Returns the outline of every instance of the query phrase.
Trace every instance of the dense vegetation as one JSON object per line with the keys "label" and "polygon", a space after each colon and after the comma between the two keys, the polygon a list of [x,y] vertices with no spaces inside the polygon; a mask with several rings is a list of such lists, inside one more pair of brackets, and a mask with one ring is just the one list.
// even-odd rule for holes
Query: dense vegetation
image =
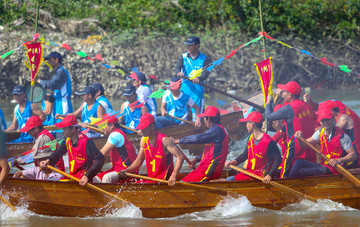
{"label": "dense vegetation", "polygon": [[[30,17],[29,9],[35,8],[37,1],[39,1],[41,9],[50,12],[53,17],[64,19],[72,19],[93,18],[98,20],[101,27],[112,34],[123,33],[129,33],[173,36],[184,35],[191,33],[223,33],[236,35],[240,33],[252,35],[258,32],[260,27],[258,12],[258,0],[127,0],[2,0],[0,7],[0,20],[2,25],[10,25],[14,21],[22,18],[30,24],[34,23],[34,16]],[[317,38],[356,39],[360,34],[360,15],[357,11],[360,7],[359,0],[262,0],[265,30],[277,35],[297,36]]]}

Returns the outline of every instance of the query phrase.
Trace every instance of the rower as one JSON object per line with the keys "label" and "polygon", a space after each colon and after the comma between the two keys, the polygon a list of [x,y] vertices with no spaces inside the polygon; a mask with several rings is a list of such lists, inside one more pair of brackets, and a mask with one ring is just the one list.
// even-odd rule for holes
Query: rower
{"label": "rower", "polygon": [[10,167],[7,160],[7,153],[6,146],[5,142],[6,138],[5,134],[1,128],[0,129],[0,186],[3,184],[7,177],[10,171]]}
{"label": "rower", "polygon": [[[350,137],[341,129],[334,125],[334,120],[332,115],[329,110],[318,110],[318,120],[320,123],[322,128],[318,130],[310,137],[305,140],[310,143],[314,145],[316,144],[320,145],[322,153],[330,159],[328,163],[323,158],[321,164],[304,160],[297,160],[294,165],[290,173],[289,177],[296,177],[318,175],[332,174],[337,174],[336,170],[333,167],[337,165],[337,164],[344,165],[351,162],[355,162],[357,159],[357,153],[352,145]],[[296,138],[303,137],[303,134],[300,130],[295,133]],[[307,146],[300,140],[298,139],[300,146]]]}
{"label": "rower", "polygon": [[104,128],[104,133],[108,138],[106,143],[100,151],[105,157],[110,154],[110,159],[112,163],[112,167],[108,170],[101,173],[94,177],[93,182],[96,183],[118,183],[119,177],[118,172],[129,167],[133,163],[136,158],[136,154],[134,145],[132,143],[121,129],[118,120],[115,115],[104,119],[107,123],[107,127]]}
{"label": "rower", "polygon": [[[182,181],[187,182],[200,182],[207,181],[219,178],[223,170],[228,153],[229,147],[228,135],[225,129],[220,123],[220,114],[219,109],[213,106],[208,106],[204,113],[197,116],[203,118],[204,118],[205,124],[209,129],[205,132],[201,134],[193,135],[178,139],[173,139],[174,142],[180,144],[205,144],[203,154],[198,156],[190,161],[192,163],[187,165],[194,170],[182,179]],[[197,162],[200,162],[199,166],[195,169],[195,166]]]}
{"label": "rower", "polygon": [[[33,137],[35,139],[31,154],[33,157],[37,155],[40,151],[45,153],[50,151],[51,153],[51,147],[43,148],[48,143],[54,140],[55,139],[53,135],[43,127],[43,123],[41,119],[39,117],[35,116],[31,116],[27,121],[25,127],[21,129],[20,128],[20,132],[27,133]],[[63,159],[61,158],[56,164],[56,165],[60,170],[65,171],[65,168]],[[21,158],[19,158],[15,160],[16,164],[18,164],[23,165],[28,163],[24,162]],[[29,158],[30,161],[33,158]]]}
{"label": "rower", "polygon": [[[280,152],[276,144],[269,135],[261,131],[263,119],[261,113],[255,111],[249,114],[247,118],[238,120],[241,122],[246,122],[246,127],[249,133],[251,133],[247,143],[247,146],[242,154],[235,159],[225,163],[226,168],[230,165],[237,165],[247,160],[246,171],[250,172],[264,178],[263,179],[263,183],[269,183],[274,178],[278,168],[282,161],[281,157]],[[236,174],[238,175],[228,177],[226,180],[228,181],[233,180],[249,180],[253,178],[243,173]]]}
{"label": "rower", "polygon": [[2,130],[6,130],[7,128],[7,126],[5,118],[2,110],[1,109],[0,107],[0,127]]}
{"label": "rower", "polygon": [[[72,115],[76,117],[77,118],[82,120],[82,122],[81,126],[84,128],[91,123],[91,117],[96,118],[102,118],[105,113],[105,109],[104,108],[95,98],[95,90],[90,86],[86,86],[82,91],[76,92],[75,93],[75,94],[80,95],[83,101],[83,104],[73,113],[68,114],[68,115]],[[101,134],[95,132],[89,131],[86,135],[90,138],[97,137],[101,136],[99,135]],[[59,116],[64,117],[67,115],[58,115],[58,114],[54,117],[58,118]]]}
{"label": "rower", "polygon": [[[146,165],[148,176],[154,178],[168,180],[168,185],[171,186],[175,185],[176,178],[181,168],[184,158],[183,154],[170,138],[163,134],[158,132],[155,127],[155,121],[154,116],[148,113],[146,113],[141,116],[139,126],[138,124],[137,129],[141,130],[140,133],[142,136],[140,144],[140,149],[137,157],[130,167],[119,172],[120,177],[126,177],[126,172],[133,173],[138,170],[141,166],[144,160],[146,160]],[[173,156],[176,157],[176,163],[174,168],[173,160]],[[145,181],[145,183],[149,183],[152,181]]]}
{"label": "rower", "polygon": [[[336,126],[341,129],[345,131],[345,132],[351,139],[352,143],[358,154],[359,157],[360,153],[360,119],[358,115],[353,111],[347,107],[341,102],[339,101],[335,101],[329,100],[319,104],[319,111],[325,110],[330,111],[331,111],[332,115],[336,122]],[[348,168],[352,168],[360,164],[360,160],[359,160],[355,163],[355,166],[354,165],[348,166]]]}
{"label": "rower", "polygon": [[284,98],[284,103],[288,103],[286,105],[275,112],[273,112],[273,99],[271,95],[268,96],[265,111],[265,116],[268,121],[271,121],[284,119],[286,128],[287,136],[286,145],[287,143],[287,150],[285,154],[281,165],[280,178],[287,177],[294,162],[299,159],[303,159],[314,162],[316,161],[316,154],[309,148],[301,148],[296,138],[294,138],[294,133],[299,130],[303,132],[305,137],[310,137],[314,133],[316,120],[315,119],[315,115],[311,107],[303,101],[299,99],[302,90],[299,84],[294,81],[291,81],[286,84],[278,84],[278,89],[276,93]]}
{"label": "rower", "polygon": [[[32,116],[39,116],[43,121],[46,118],[43,112],[38,106],[36,103],[32,103],[26,100],[25,97],[26,95],[25,90],[23,86],[15,86],[12,92],[13,97],[16,101],[18,103],[15,107],[14,110],[14,114],[13,121],[11,126],[4,131],[8,131],[15,130],[19,127],[21,129],[26,126],[25,125],[27,120]],[[10,142],[11,143],[21,143],[30,142],[33,140],[31,136],[30,135],[22,132],[20,138],[17,139]]]}
{"label": "rower", "polygon": [[[55,98],[53,107],[54,115],[56,114],[65,115],[73,112],[72,104],[70,99],[72,95],[72,88],[71,81],[69,73],[62,65],[63,59],[60,53],[56,52],[52,52],[44,58],[52,67],[53,69],[52,73],[53,75],[51,80],[42,80],[38,79],[37,82],[41,84],[44,88],[52,90],[54,93],[54,98]],[[60,119],[54,119],[55,123],[62,121]]]}
{"label": "rower", "polygon": [[[189,78],[190,73],[195,70],[202,68],[208,65],[212,62],[211,61],[210,57],[205,55],[199,51],[200,43],[200,39],[194,36],[190,36],[183,44],[186,45],[187,51],[178,57],[177,64],[175,68],[175,74],[180,77],[184,77]],[[190,96],[199,107],[201,114],[204,110],[204,87],[196,83],[203,82],[207,79],[210,72],[207,70],[203,70],[200,77],[194,78],[192,81],[185,79],[182,81],[184,82],[181,89],[184,93]],[[193,121],[195,121],[196,114],[194,108],[192,108],[193,117]]]}
{"label": "rower", "polygon": [[103,154],[97,149],[93,141],[79,131],[79,125],[76,118],[72,115],[67,115],[60,123],[54,124],[58,127],[63,129],[63,133],[66,138],[47,160],[40,162],[40,167],[43,168],[50,164],[53,166],[64,154],[68,153],[69,165],[69,169],[70,175],[80,179],[79,185],[84,186],[89,182],[91,182],[93,178],[101,169],[105,161]]}
{"label": "rower", "polygon": [[[187,120],[189,110],[192,106],[195,110],[196,116],[200,114],[200,110],[196,103],[192,99],[191,97],[187,95],[180,91],[182,80],[176,76],[170,79],[170,90],[166,91],[162,99],[161,110],[161,117],[157,117],[155,120],[156,124],[155,124],[157,129],[170,126],[185,123],[181,121],[164,115],[170,114],[169,115],[173,116]],[[201,122],[199,117],[197,117],[195,123],[195,128],[201,128]]]}
{"label": "rower", "polygon": [[[141,115],[149,112],[147,107],[143,104],[142,106],[137,98],[136,89],[133,85],[129,84],[125,88],[122,94],[127,101],[126,101],[121,105],[121,109],[120,111],[122,115],[119,117],[119,121],[124,124],[128,127],[134,129],[138,126],[140,119]],[[126,129],[122,130],[127,133],[131,133],[133,132]],[[141,106],[136,107],[136,105],[141,105]]]}
{"label": "rower", "polygon": [[106,113],[110,113],[113,112],[113,108],[109,100],[105,97],[104,92],[104,88],[101,83],[96,83],[92,85],[92,86],[95,91],[95,98],[104,108]]}
{"label": "rower", "polygon": [[151,88],[147,85],[145,84],[147,80],[145,74],[144,74],[140,72],[133,72],[130,76],[130,77],[135,80],[133,82],[133,86],[136,87],[136,91],[137,97],[140,103],[144,103],[148,109],[150,114],[152,114],[155,118],[156,116],[157,107],[156,104],[156,100],[153,98],[148,98],[148,96],[152,94]]}

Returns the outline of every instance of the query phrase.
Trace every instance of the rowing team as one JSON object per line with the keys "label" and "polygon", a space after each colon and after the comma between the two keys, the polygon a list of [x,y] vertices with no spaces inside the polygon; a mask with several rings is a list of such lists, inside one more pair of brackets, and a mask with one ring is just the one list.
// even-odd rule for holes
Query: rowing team
{"label": "rowing team", "polygon": [[[70,174],[80,179],[80,185],[84,185],[90,181],[94,182],[113,183],[128,181],[125,177],[127,172],[136,174],[145,159],[148,176],[160,179],[167,179],[170,185],[174,185],[183,162],[186,158],[176,144],[205,144],[203,154],[187,162],[190,167],[195,169],[181,180],[187,182],[201,182],[213,180],[219,180],[224,167],[236,165],[248,160],[245,166],[246,170],[259,176],[263,177],[263,183],[269,183],[274,177],[291,177],[317,175],[336,173],[334,166],[340,164],[347,168],[355,168],[358,164],[358,152],[357,145],[359,117],[339,101],[327,101],[318,105],[312,101],[310,95],[305,95],[307,103],[299,99],[301,88],[296,82],[291,81],[285,85],[279,84],[277,94],[283,96],[285,105],[273,107],[273,100],[269,95],[265,111],[265,117],[274,122],[274,128],[279,130],[272,138],[262,131],[264,118],[260,112],[253,112],[239,122],[246,122],[246,127],[250,135],[247,145],[243,153],[237,159],[226,162],[227,155],[229,149],[227,132],[220,123],[220,113],[217,107],[210,106],[198,117],[204,119],[205,124],[209,129],[201,134],[193,135],[178,139],[170,138],[156,131],[156,122],[154,116],[146,112],[141,116],[137,128],[142,136],[139,153],[136,155],[134,147],[120,127],[118,117],[106,115],[107,127],[103,130],[109,138],[103,148],[99,151],[91,140],[79,131],[79,125],[74,115],[67,115],[61,122],[55,125],[62,129],[66,138],[54,152],[46,148],[38,151],[34,158],[36,165],[35,170],[27,170],[15,174],[16,177],[37,178],[42,170],[43,173],[39,179],[61,178],[45,168],[49,165],[57,165],[62,169],[61,157],[68,152]],[[41,120],[37,117],[31,117],[27,123],[24,131],[28,131],[37,141],[47,137],[52,140],[51,135],[41,126]],[[311,144],[320,144],[321,152],[331,160],[327,161],[323,160],[316,164],[316,155],[298,138],[303,137]],[[104,158],[107,154],[111,156],[112,168],[98,174],[104,163]],[[246,180],[251,178],[242,173],[229,177],[224,180]],[[282,157],[277,145],[275,140],[282,146]],[[317,108],[317,117],[312,108]],[[174,166],[173,157],[177,160]]]}

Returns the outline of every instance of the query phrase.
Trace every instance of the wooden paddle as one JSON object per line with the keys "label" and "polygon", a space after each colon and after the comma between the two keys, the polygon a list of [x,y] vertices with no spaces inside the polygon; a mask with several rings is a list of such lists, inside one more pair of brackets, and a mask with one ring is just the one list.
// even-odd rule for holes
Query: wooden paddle
{"label": "wooden paddle", "polygon": [[[228,195],[228,191],[227,191],[224,189],[222,189],[211,187],[195,184],[194,184],[183,182],[176,181],[176,184],[179,184],[185,186],[196,188],[200,190],[206,190],[211,192],[226,196]],[[168,183],[168,181],[166,180],[154,178],[149,177],[131,173],[124,173],[128,176],[141,179],[148,180],[165,183]]]}
{"label": "wooden paddle", "polygon": [[[90,125],[87,125],[86,128],[90,129],[92,131],[100,134],[104,134],[103,130],[100,129]],[[58,116],[58,118],[62,120],[63,119],[65,118],[61,116]]]}
{"label": "wooden paddle", "polygon": [[13,205],[1,196],[0,195],[0,200],[6,205],[14,212],[17,210]]}
{"label": "wooden paddle", "polygon": [[[125,203],[129,204],[129,202],[119,197],[104,190],[90,183],[87,183],[86,186],[94,190],[102,193],[113,197]],[[61,174],[66,177],[71,179],[77,182],[80,182],[80,179],[77,178],[58,169],[50,165],[47,165],[47,169],[48,168],[56,172]]]}
{"label": "wooden paddle", "polygon": [[[264,112],[265,110],[263,106],[260,106],[257,104],[240,97],[230,94],[219,89],[214,87],[207,84],[205,84],[200,82],[196,84],[198,84],[202,86],[215,91],[221,94],[236,100],[240,101],[256,108],[260,111]],[[184,78],[187,79],[189,78]]]}
{"label": "wooden paddle", "polygon": [[[341,165],[338,164],[334,167],[336,171],[342,175],[347,179],[353,183],[358,187],[360,187],[360,183],[359,179],[358,179],[353,175],[341,166]],[[327,161],[331,160],[327,157],[327,156],[317,149],[310,143],[305,139],[301,137],[299,138],[297,138],[308,146],[323,158]]]}
{"label": "wooden paddle", "polygon": [[[276,187],[277,187],[283,190],[296,195],[303,198],[307,199],[313,202],[316,202],[316,199],[312,197],[295,190],[283,185],[273,181],[270,181],[270,185]],[[232,165],[230,165],[230,169],[231,168],[247,175],[261,181],[264,179],[259,176],[254,174],[240,168]]]}
{"label": "wooden paddle", "polygon": [[182,121],[188,124],[195,125],[195,123],[191,121],[190,121],[180,118],[167,114],[166,115],[166,116],[177,120]]}

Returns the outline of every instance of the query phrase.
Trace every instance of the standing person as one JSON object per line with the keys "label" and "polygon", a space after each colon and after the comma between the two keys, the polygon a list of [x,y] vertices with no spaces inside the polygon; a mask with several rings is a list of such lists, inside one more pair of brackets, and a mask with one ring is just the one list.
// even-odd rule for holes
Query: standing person
{"label": "standing person", "polygon": [[180,144],[205,144],[203,154],[191,160],[191,165],[187,165],[194,170],[196,162],[200,162],[199,166],[193,171],[183,178],[182,181],[187,182],[201,182],[216,179],[220,177],[224,167],[229,148],[228,142],[228,135],[225,129],[220,123],[220,114],[219,109],[213,106],[208,106],[204,113],[201,114],[197,117],[203,117],[206,125],[210,129],[205,132],[201,134],[193,135],[178,139],[173,139],[174,142]]}
{"label": "standing person", "polygon": [[3,184],[8,175],[10,171],[10,167],[7,160],[7,155],[6,144],[5,142],[6,138],[5,134],[1,128],[0,129],[0,186]]}
{"label": "standing person", "polygon": [[[175,74],[180,77],[184,77],[189,78],[190,73],[195,70],[202,68],[210,64],[211,60],[210,58],[199,51],[200,43],[200,39],[194,36],[190,36],[184,43],[186,46],[188,52],[181,54],[177,60],[177,64],[175,68]],[[201,76],[193,79],[192,81],[185,79],[183,80],[182,91],[186,94],[190,96],[199,107],[201,114],[204,110],[204,88],[200,85],[196,83],[200,82],[204,82],[207,78],[210,72],[208,70],[204,70],[201,74]],[[195,121],[196,115],[195,110],[196,109],[192,108],[193,117],[193,121]]]}
{"label": "standing person", "polygon": [[[155,123],[157,129],[170,126],[179,124],[183,124],[184,122],[175,119],[164,115],[168,114],[185,120],[187,120],[189,109],[193,107],[197,116],[200,114],[200,109],[192,99],[191,97],[187,95],[180,91],[182,80],[176,76],[170,79],[170,90],[167,90],[165,94],[162,98],[161,111],[162,116],[155,119],[156,125]],[[199,117],[197,117],[195,123],[195,128],[201,128],[201,122]]]}
{"label": "standing person", "polygon": [[[129,128],[136,129],[140,121],[140,118],[142,114],[147,113],[149,112],[148,108],[144,105],[137,107],[135,105],[139,105],[140,101],[138,101],[138,100],[136,92],[136,88],[132,85],[127,85],[124,90],[122,94],[122,96],[124,96],[126,100],[121,106],[121,110],[120,111],[122,115],[119,117],[119,121]],[[133,132],[126,129],[122,129],[127,133],[131,133]],[[139,102],[135,103],[137,101]]]}
{"label": "standing person", "polygon": [[[68,115],[72,115],[79,119],[81,119],[83,124],[80,125],[84,128],[91,123],[91,117],[98,118],[102,118],[105,113],[105,109],[103,107],[95,98],[95,93],[94,89],[90,86],[86,87],[81,91],[77,92],[75,92],[76,95],[80,95],[83,101],[83,104],[73,113],[68,114]],[[99,135],[101,134],[90,131],[86,135],[90,138],[101,136]],[[64,117],[67,115],[57,115],[54,117],[58,118],[59,116]]]}
{"label": "standing person", "polygon": [[[334,168],[337,164],[341,165],[345,165],[351,162],[355,162],[357,158],[357,153],[352,145],[350,137],[342,130],[334,125],[334,120],[332,115],[329,110],[318,110],[318,120],[320,123],[322,128],[318,130],[310,137],[305,140],[310,143],[314,145],[320,145],[321,149],[321,152],[329,158],[329,163],[322,158],[321,164],[304,160],[297,160],[294,165],[290,173],[289,177],[299,177],[317,175],[334,174],[338,174]],[[303,137],[303,134],[300,130],[295,133],[296,138]],[[300,146],[308,146],[305,144],[299,140]]]}
{"label": "standing person", "polygon": [[[264,120],[260,112],[251,112],[247,118],[238,120],[241,122],[246,122],[246,127],[249,133],[251,134],[248,140],[247,146],[242,154],[234,160],[225,163],[226,168],[230,165],[238,165],[248,159],[246,170],[263,178],[263,183],[268,183],[274,178],[278,168],[282,161],[280,153],[275,141],[273,141],[269,135],[261,131],[263,120]],[[240,173],[235,176],[230,176],[225,180],[248,180],[253,178],[248,176],[243,173]]]}
{"label": "standing person", "polygon": [[302,90],[299,84],[294,81],[289,81],[286,85],[278,84],[278,89],[277,93],[281,95],[284,99],[284,103],[289,103],[275,112],[273,112],[273,98],[269,95],[267,100],[267,104],[265,110],[265,116],[268,121],[271,121],[284,119],[286,128],[287,138],[287,149],[281,165],[280,178],[286,177],[289,175],[291,168],[296,160],[303,159],[314,162],[316,161],[316,154],[309,148],[301,148],[298,141],[294,136],[295,132],[299,130],[303,132],[305,137],[308,138],[314,133],[316,124],[315,115],[311,107],[303,101],[299,99]]}
{"label": "standing person", "polygon": [[76,117],[71,115],[67,115],[61,122],[56,124],[56,126],[63,129],[63,133],[66,138],[60,145],[51,155],[48,159],[40,162],[40,169],[48,166],[49,164],[53,166],[64,154],[68,153],[69,165],[69,174],[79,179],[80,179],[79,185],[84,186],[89,182],[93,181],[92,180],[101,169],[105,161],[103,154],[97,149],[93,141],[79,131],[79,127]]}
{"label": "standing person", "polygon": [[5,118],[2,110],[1,109],[0,107],[0,127],[2,130],[6,130],[7,128],[7,126]]}
{"label": "standing person", "polygon": [[[286,154],[287,147],[286,140],[287,140],[285,124],[285,120],[276,120],[272,122],[272,125],[276,132],[271,138],[281,147],[281,152],[283,158]],[[285,105],[279,104],[274,107],[274,112],[275,112]]]}
{"label": "standing person", "polygon": [[[65,115],[73,112],[72,104],[70,99],[72,95],[72,88],[71,81],[69,73],[62,65],[63,59],[60,53],[56,52],[52,52],[44,58],[53,68],[53,77],[49,80],[42,80],[38,79],[37,82],[41,84],[44,88],[52,90],[54,93],[54,97],[55,99],[53,109],[55,114]],[[62,121],[60,119],[54,119],[55,123]]]}
{"label": "standing person", "polygon": [[150,114],[152,114],[155,118],[156,116],[157,108],[156,103],[156,99],[147,97],[152,94],[152,91],[149,86],[145,84],[147,80],[145,74],[144,74],[140,72],[135,72],[130,75],[130,77],[135,80],[133,82],[133,86],[136,87],[136,91],[137,97],[140,103],[144,103],[145,105],[148,109]]}
{"label": "standing person", "polygon": [[[25,127],[20,130],[20,132],[27,133],[33,137],[34,138],[35,138],[34,144],[32,148],[32,157],[37,156],[40,151],[44,153],[51,152],[51,147],[43,148],[48,143],[54,140],[55,139],[53,135],[48,131],[44,129],[42,120],[39,117],[35,116],[31,116],[27,121]],[[56,165],[60,170],[65,171],[65,168],[63,159],[61,158],[56,164]],[[26,164],[21,158],[19,158],[15,160],[17,163],[21,165]]]}
{"label": "standing person", "polygon": [[[155,121],[154,116],[148,113],[146,113],[141,116],[140,122],[137,129],[141,130],[140,133],[142,136],[140,144],[140,149],[137,157],[133,163],[126,169],[120,171],[119,173],[121,177],[126,177],[126,172],[133,172],[138,171],[144,160],[146,160],[146,165],[148,176],[153,178],[162,179],[168,180],[168,185],[175,186],[176,178],[181,168],[184,158],[183,154],[170,138],[163,134],[156,131],[155,126]],[[176,156],[176,163],[174,168],[173,157]]]}
{"label": "standing person", "polygon": [[112,116],[107,119],[102,119],[107,121],[107,127],[104,128],[104,135],[109,137],[106,143],[100,151],[105,157],[110,155],[110,159],[112,163],[112,168],[97,175],[94,179],[94,183],[112,183],[114,184],[118,182],[119,178],[118,172],[129,167],[133,163],[136,158],[135,148],[131,141],[127,137],[125,133],[121,129],[116,116]]}
{"label": "standing person", "polygon": [[109,100],[105,97],[104,92],[104,88],[101,83],[96,83],[92,85],[92,86],[95,91],[95,98],[104,108],[106,112],[107,113],[111,113],[113,110],[113,108]]}
{"label": "standing person", "polygon": [[[32,103],[26,100],[25,97],[26,95],[25,90],[23,86],[15,86],[12,92],[13,97],[16,101],[18,103],[15,107],[14,110],[14,114],[13,118],[12,125],[5,130],[6,131],[16,130],[18,127],[21,129],[24,127],[28,119],[32,116],[37,116],[41,118],[41,120],[45,120],[46,118],[43,112],[38,106],[36,103]],[[17,139],[10,142],[13,143],[21,143],[30,142],[33,140],[31,136],[30,135],[25,133],[21,133],[21,137]]]}

